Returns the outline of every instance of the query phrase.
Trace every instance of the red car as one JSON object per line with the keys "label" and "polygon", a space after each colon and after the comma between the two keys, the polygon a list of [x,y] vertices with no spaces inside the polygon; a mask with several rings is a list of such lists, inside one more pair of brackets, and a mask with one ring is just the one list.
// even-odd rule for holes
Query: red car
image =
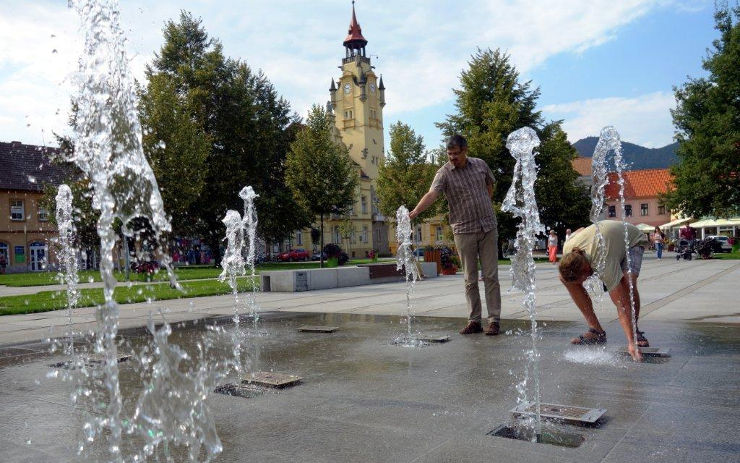
{"label": "red car", "polygon": [[296,248],[278,255],[277,259],[284,262],[287,261],[309,261],[310,257],[309,253],[304,249],[300,248]]}

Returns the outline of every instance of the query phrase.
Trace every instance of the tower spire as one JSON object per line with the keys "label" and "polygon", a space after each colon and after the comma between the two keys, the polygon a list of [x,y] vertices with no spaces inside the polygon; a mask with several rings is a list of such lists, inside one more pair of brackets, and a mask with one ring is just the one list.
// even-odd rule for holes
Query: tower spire
{"label": "tower spire", "polygon": [[365,47],[368,42],[363,36],[359,22],[357,21],[354,4],[354,0],[352,2],[352,16],[348,31],[348,34],[343,43],[347,52],[347,56],[354,56],[356,49],[358,54],[365,56]]}

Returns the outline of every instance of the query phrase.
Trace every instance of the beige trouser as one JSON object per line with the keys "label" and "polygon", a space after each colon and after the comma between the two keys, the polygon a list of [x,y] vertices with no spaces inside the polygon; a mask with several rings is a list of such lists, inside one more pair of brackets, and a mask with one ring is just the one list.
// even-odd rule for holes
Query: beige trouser
{"label": "beige trouser", "polygon": [[489,322],[500,322],[501,303],[500,286],[498,276],[497,232],[495,228],[488,232],[455,234],[454,238],[464,271],[465,283],[465,290],[468,307],[470,311],[469,320],[481,322],[482,310],[478,285],[478,259],[480,259]]}

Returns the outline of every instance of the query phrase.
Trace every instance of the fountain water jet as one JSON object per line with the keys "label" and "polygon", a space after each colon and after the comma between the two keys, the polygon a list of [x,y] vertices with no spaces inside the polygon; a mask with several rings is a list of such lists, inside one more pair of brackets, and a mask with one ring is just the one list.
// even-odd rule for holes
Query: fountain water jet
{"label": "fountain water jet", "polygon": [[[144,218],[153,231],[162,251],[159,259],[167,271],[171,286],[181,289],[173,273],[163,234],[171,230],[154,174],[142,151],[142,130],[138,117],[135,87],[128,65],[123,34],[118,19],[117,0],[72,0],[69,4],[76,9],[81,19],[81,29],[84,36],[84,52],[80,57],[73,142],[75,148],[69,157],[86,175],[93,191],[93,206],[100,214],[96,228],[101,241],[100,268],[105,302],[97,308],[96,316],[98,323],[95,339],[95,352],[105,358],[102,382],[106,393],[97,392],[94,385],[86,390],[102,413],[92,415],[84,425],[85,441],[92,444],[98,436],[106,436],[107,449],[111,460],[122,461],[122,432],[143,432],[146,439],[151,429],[136,425],[136,420],[122,419],[123,402],[120,390],[116,337],[118,330],[119,309],[113,295],[116,284],[113,255],[117,236],[112,225],[120,219],[124,236],[133,236],[130,226],[131,220]],[[213,424],[205,406],[198,408],[198,402],[189,401],[189,413],[175,415],[175,420],[159,421],[160,439],[153,443],[152,449],[171,440],[194,449],[205,445],[208,459],[220,451],[220,442],[213,442],[214,434],[207,431]],[[144,386],[144,399],[139,401],[135,417],[157,416],[160,411],[169,409],[167,403],[173,396],[167,391],[177,391],[178,397],[188,396],[192,393],[201,400],[206,396],[202,385],[177,380],[177,376],[155,376],[153,381]],[[175,360],[164,347],[170,326],[166,324],[158,338],[160,357],[156,365],[162,370],[172,371],[177,366],[166,363]],[[139,362],[147,367],[153,359],[143,354]],[[181,439],[179,432],[189,428],[188,439]],[[186,417],[190,420],[186,423],[179,422]],[[86,444],[79,446],[82,453]]]}
{"label": "fountain water jet", "polygon": [[254,200],[260,196],[255,192],[251,186],[246,186],[238,193],[244,202],[243,227],[246,232],[247,240],[246,244],[247,250],[246,264],[249,270],[252,287],[250,292],[247,296],[247,305],[249,309],[249,314],[253,322],[253,328],[256,332],[259,318],[258,307],[256,300],[257,283],[255,266],[256,250],[256,236],[258,220],[256,209],[254,205]]}
{"label": "fountain water jet", "polygon": [[[534,379],[535,423],[535,437],[541,435],[540,396],[539,385],[539,353],[537,349],[537,338],[538,334],[536,316],[535,277],[535,267],[532,251],[536,242],[536,234],[544,232],[544,228],[540,222],[534,189],[537,173],[534,150],[540,143],[535,131],[527,126],[508,135],[506,145],[516,161],[512,183],[503,202],[502,210],[507,211],[520,218],[515,244],[516,254],[512,256],[511,269],[514,287],[525,292],[523,304],[530,314],[532,348],[529,357]],[[528,368],[524,380],[517,388],[522,396],[519,401],[527,402],[526,389],[528,378]]]}
{"label": "fountain water jet", "polygon": [[234,344],[233,351],[236,370],[239,374],[242,370],[241,351],[241,342],[242,334],[240,328],[240,320],[237,276],[241,276],[245,275],[245,264],[243,256],[244,240],[244,231],[242,218],[237,211],[232,210],[228,210],[223,221],[226,227],[226,236],[227,246],[221,264],[223,270],[219,277],[219,281],[223,282],[226,281],[231,288],[234,299],[234,310],[233,321],[235,326],[233,337]]}
{"label": "fountain water jet", "polygon": [[67,298],[67,343],[64,349],[65,355],[72,357],[74,353],[74,335],[71,330],[73,309],[77,307],[80,295],[78,287],[79,280],[76,248],[74,246],[74,240],[75,230],[72,213],[72,193],[69,185],[63,184],[58,187],[56,198],[56,217],[58,232],[58,259],[60,263],[60,272],[58,276],[60,281],[67,286],[66,294]]}
{"label": "fountain water jet", "polygon": [[397,221],[396,233],[398,246],[396,259],[397,261],[397,270],[404,269],[405,274],[406,286],[407,326],[407,333],[397,338],[393,343],[409,347],[419,347],[427,344],[418,338],[417,333],[412,332],[412,322],[414,317],[414,313],[410,298],[416,281],[419,277],[419,273],[415,257],[411,248],[412,244],[411,240],[412,228],[408,209],[403,205],[398,208],[396,215]]}

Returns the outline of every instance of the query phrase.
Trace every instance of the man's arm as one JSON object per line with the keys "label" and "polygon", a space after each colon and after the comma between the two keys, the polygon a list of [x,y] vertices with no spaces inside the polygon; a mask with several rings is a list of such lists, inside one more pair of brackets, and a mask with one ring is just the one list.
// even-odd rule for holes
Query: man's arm
{"label": "man's arm", "polygon": [[412,220],[428,208],[435,202],[438,197],[440,193],[435,190],[429,190],[421,199],[414,209],[409,213],[409,216]]}

